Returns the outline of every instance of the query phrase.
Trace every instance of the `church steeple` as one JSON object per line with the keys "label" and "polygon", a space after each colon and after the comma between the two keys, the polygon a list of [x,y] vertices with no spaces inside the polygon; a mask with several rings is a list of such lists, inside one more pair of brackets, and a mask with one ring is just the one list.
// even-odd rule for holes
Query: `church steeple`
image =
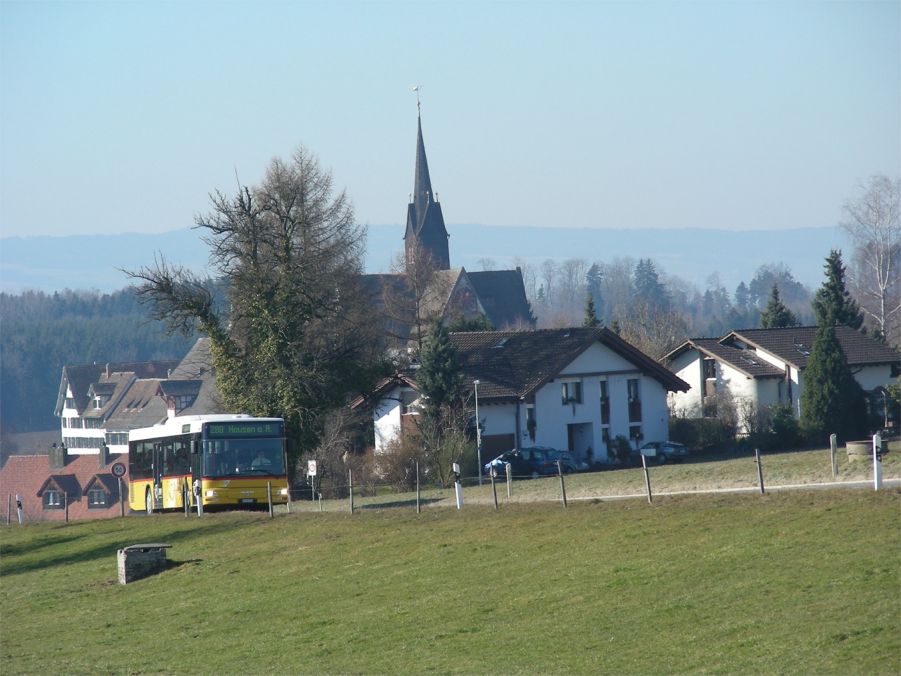
{"label": "church steeple", "polygon": [[406,259],[409,267],[412,257],[417,253],[426,253],[431,259],[436,269],[450,269],[448,242],[448,237],[440,204],[435,197],[432,188],[422,133],[421,116],[418,110],[417,121],[417,139],[413,198],[408,208],[406,231],[404,236]]}

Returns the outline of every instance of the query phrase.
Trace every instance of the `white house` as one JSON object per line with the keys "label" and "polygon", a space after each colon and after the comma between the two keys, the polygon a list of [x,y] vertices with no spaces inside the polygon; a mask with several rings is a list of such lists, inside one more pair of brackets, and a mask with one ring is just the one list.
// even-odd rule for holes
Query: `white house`
{"label": "white house", "polygon": [[68,365],[63,367],[55,413],[60,418],[62,443],[69,454],[127,453],[128,432],[132,429],[149,426],[178,414],[221,413],[213,372],[210,366],[208,338],[201,338],[181,361],[165,360],[141,362]]}
{"label": "white house", "polygon": [[[510,449],[536,445],[568,449],[578,461],[609,462],[613,456],[607,450],[618,435],[637,441],[667,440],[668,433],[667,393],[688,390],[688,384],[608,329],[571,328],[517,332],[471,332],[450,334],[474,406],[477,380],[479,419],[482,430],[482,458],[489,458]],[[418,395],[414,370],[383,381],[372,397],[376,453],[384,450],[385,446],[404,432],[407,417],[418,415],[416,405]],[[354,406],[364,405],[361,398]]]}
{"label": "white house", "polygon": [[[686,392],[673,392],[670,396],[673,407],[692,418],[712,414],[717,395],[728,392],[735,401],[757,410],[778,404],[789,404],[797,418],[801,412],[800,398],[804,383],[803,374],[816,333],[816,327],[790,327],[773,329],[735,330],[721,338],[697,338],[688,340],[660,360],[692,387]],[[892,412],[884,410],[883,388],[897,379],[901,371],[901,355],[891,348],[846,326],[836,326],[836,336],[856,380],[870,396],[871,410],[884,416]]]}

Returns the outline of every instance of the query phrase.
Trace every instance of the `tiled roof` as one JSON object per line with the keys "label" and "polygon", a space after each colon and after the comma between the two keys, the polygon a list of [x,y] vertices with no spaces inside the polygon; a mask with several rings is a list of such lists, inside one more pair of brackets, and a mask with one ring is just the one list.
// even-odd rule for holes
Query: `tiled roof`
{"label": "tiled roof", "polygon": [[[817,330],[814,326],[771,329],[755,329],[734,331],[719,341],[727,346],[739,340],[757,348],[761,348],[799,369],[805,368]],[[835,326],[836,337],[844,353],[849,366],[857,366],[899,363],[901,354],[889,347],[847,326]]]}
{"label": "tiled roof", "polygon": [[179,415],[190,415],[223,413],[227,412],[222,404],[217,385],[210,350],[209,338],[204,337],[197,340],[193,347],[172,372],[169,383],[176,380],[200,381],[201,384],[196,398],[192,405],[180,412]]}
{"label": "tiled roof", "polygon": [[519,268],[511,270],[504,270],[473,272],[466,272],[476,292],[494,329],[505,329],[521,325],[527,326],[534,325],[526,295],[521,272]]}
{"label": "tiled roof", "polygon": [[480,380],[479,391],[480,399],[517,399],[531,395],[537,389],[557,375],[580,354],[595,342],[599,342],[633,364],[644,374],[657,380],[667,389],[685,391],[690,387],[671,372],[606,328],[569,328],[518,332],[506,331],[452,333],[450,338],[455,347],[467,384],[476,379]]}
{"label": "tiled roof", "polygon": [[61,387],[57,403],[57,415],[61,414],[66,383],[71,388],[77,411],[81,415],[84,411],[88,403],[90,386],[94,383],[101,382],[102,376],[108,373],[132,373],[139,378],[165,378],[170,370],[178,365],[177,360],[155,360],[146,362],[114,362],[64,366],[62,370]]}
{"label": "tiled roof", "polygon": [[106,424],[106,428],[113,431],[121,431],[150,426],[166,418],[167,413],[165,403],[160,397],[156,396],[162,381],[156,379],[136,380],[119,401],[117,406],[110,412]]}
{"label": "tiled roof", "polygon": [[727,345],[721,344],[717,338],[691,338],[661,359],[661,363],[671,363],[674,358],[689,349],[694,348],[711,357],[726,363],[748,376],[753,378],[776,377],[784,377],[784,371],[749,352]]}
{"label": "tiled roof", "polygon": [[[64,520],[65,512],[61,509],[44,509],[40,490],[51,482],[69,494],[69,514],[70,520],[119,517],[120,509],[115,496],[109,507],[89,510],[85,491],[90,483],[98,481],[106,488],[118,487],[118,482],[109,472],[108,466],[101,469],[97,455],[83,455],[71,456],[64,468],[51,469],[48,455],[10,456],[0,472],[0,484],[5,494],[12,496],[10,515],[10,522],[15,524],[17,518],[15,500],[16,494],[22,497],[25,523],[52,520]],[[127,465],[127,455],[111,455],[109,463],[122,462]],[[127,476],[123,481],[123,492],[127,493]],[[0,501],[5,517],[6,499]]]}

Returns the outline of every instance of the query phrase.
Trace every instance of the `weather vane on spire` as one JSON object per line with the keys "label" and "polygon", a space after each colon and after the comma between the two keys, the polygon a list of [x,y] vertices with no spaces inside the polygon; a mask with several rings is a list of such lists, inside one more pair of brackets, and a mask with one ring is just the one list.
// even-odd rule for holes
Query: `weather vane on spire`
{"label": "weather vane on spire", "polygon": [[417,85],[412,87],[411,91],[416,93],[417,107],[417,112],[419,115],[420,111],[420,99],[419,92],[421,88],[421,85]]}

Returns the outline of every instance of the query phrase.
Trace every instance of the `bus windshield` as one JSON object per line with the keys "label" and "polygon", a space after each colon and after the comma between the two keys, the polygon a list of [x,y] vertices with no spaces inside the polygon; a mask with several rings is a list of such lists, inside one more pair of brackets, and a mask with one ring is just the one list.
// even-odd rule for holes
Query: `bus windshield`
{"label": "bus windshield", "polygon": [[285,474],[285,470],[282,440],[278,438],[243,438],[239,439],[220,439],[203,441],[203,477],[219,477],[257,475],[268,475],[281,476]]}

